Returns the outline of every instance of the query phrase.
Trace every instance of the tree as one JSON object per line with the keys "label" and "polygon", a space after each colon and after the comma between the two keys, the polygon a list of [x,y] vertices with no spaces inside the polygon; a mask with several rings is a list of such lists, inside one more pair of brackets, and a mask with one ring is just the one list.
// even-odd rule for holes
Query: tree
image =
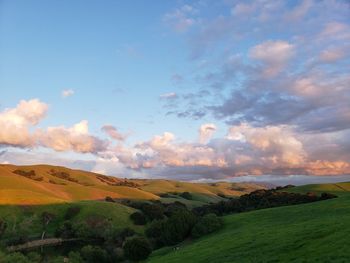
{"label": "tree", "polygon": [[188,200],[192,200],[192,195],[188,192],[184,192],[180,194],[181,197]]}
{"label": "tree", "polygon": [[178,243],[184,240],[190,234],[192,229],[196,222],[197,218],[192,212],[185,209],[178,209],[167,219],[153,221],[151,225],[147,228],[145,232],[148,237],[155,241],[156,246],[167,245],[173,245]]}
{"label": "tree", "polygon": [[21,253],[20,252],[16,252],[6,255],[2,260],[1,258],[1,263],[15,263],[13,262],[20,263],[31,263],[31,261]]}
{"label": "tree", "polygon": [[185,210],[180,210],[175,213],[167,220],[163,226],[164,228],[161,237],[163,242],[167,245],[173,245],[178,243],[182,241],[187,237],[188,237],[191,231],[191,230],[196,222],[196,218],[194,214],[192,212]]}
{"label": "tree", "polygon": [[69,261],[67,262],[72,263],[83,263],[83,260],[79,252],[75,252],[71,251],[71,253],[70,251],[68,255]]}
{"label": "tree", "polygon": [[0,219],[0,238],[1,238],[3,234],[4,236],[5,231],[7,227],[7,226],[6,222]]}
{"label": "tree", "polygon": [[65,220],[69,220],[76,216],[78,213],[79,215],[79,213],[81,209],[81,207],[77,206],[71,206],[73,207],[69,207],[66,212],[64,218]]}
{"label": "tree", "polygon": [[106,196],[105,199],[106,202],[115,202],[115,201],[112,197],[108,196]]}
{"label": "tree", "polygon": [[163,204],[155,203],[151,203],[153,204],[148,203],[144,203],[146,204],[143,204],[141,209],[142,209],[143,212],[150,220],[161,219],[164,217],[164,209],[162,205]]}
{"label": "tree", "polygon": [[130,215],[130,219],[132,220],[135,225],[145,225],[147,222],[147,220],[143,213],[139,212],[136,212]]}
{"label": "tree", "polygon": [[213,214],[208,214],[200,218],[193,228],[191,234],[192,232],[192,236],[197,237],[199,237],[213,232],[219,229],[223,226],[223,222],[221,218],[216,215],[212,213]]}
{"label": "tree", "polygon": [[84,246],[81,250],[81,255],[86,262],[90,263],[94,263],[98,262],[101,263],[108,262],[108,256],[106,251],[101,248],[97,246],[86,245],[88,246]]}
{"label": "tree", "polygon": [[149,242],[146,238],[142,237],[133,237],[135,238],[128,239],[123,246],[124,250],[125,257],[129,259],[129,260],[138,261],[147,259],[150,254],[151,254],[152,250],[151,246]]}

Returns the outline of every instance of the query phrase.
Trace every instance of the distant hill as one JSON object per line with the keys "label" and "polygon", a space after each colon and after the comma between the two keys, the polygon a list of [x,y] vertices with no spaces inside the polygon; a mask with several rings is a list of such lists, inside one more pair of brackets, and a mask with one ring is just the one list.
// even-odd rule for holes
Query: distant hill
{"label": "distant hill", "polygon": [[[160,199],[165,202],[170,202],[179,199],[191,206],[200,205],[207,202],[213,202],[221,200],[225,196],[229,197],[241,195],[265,187],[259,184],[249,183],[228,183],[224,182],[214,183],[192,183],[160,179],[154,180],[138,179],[128,180],[79,170],[75,170],[63,167],[46,165],[18,166],[14,165],[0,165],[0,205],[33,205],[72,202],[84,200],[101,200],[108,196],[117,199],[128,199],[153,200]],[[181,198],[178,194],[184,192],[189,192],[193,196],[192,200],[188,200]]]}

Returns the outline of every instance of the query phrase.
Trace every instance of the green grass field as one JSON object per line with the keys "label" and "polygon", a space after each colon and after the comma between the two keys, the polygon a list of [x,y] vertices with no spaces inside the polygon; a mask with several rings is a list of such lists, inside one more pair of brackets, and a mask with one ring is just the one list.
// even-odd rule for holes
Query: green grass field
{"label": "green grass field", "polygon": [[187,241],[180,245],[180,249],[175,251],[171,248],[164,248],[154,252],[148,262],[152,263],[201,262],[294,262],[350,262],[350,191],[350,183],[342,183],[338,184],[310,185],[290,189],[289,191],[300,192],[331,192],[337,194],[339,198],[314,203],[259,210],[224,217],[225,227],[218,232],[194,241]]}

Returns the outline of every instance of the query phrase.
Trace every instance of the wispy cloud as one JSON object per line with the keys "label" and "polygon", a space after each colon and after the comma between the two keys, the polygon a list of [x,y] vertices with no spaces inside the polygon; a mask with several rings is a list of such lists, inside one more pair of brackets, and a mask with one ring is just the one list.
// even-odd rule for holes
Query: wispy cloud
{"label": "wispy cloud", "polygon": [[62,97],[65,98],[69,97],[73,95],[74,95],[75,91],[74,93],[74,90],[70,89],[65,89],[67,90],[63,90],[61,94]]}

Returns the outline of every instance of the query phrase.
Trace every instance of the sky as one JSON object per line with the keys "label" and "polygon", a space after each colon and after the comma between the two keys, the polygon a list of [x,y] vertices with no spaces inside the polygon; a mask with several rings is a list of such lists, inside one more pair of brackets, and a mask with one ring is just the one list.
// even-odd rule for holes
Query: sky
{"label": "sky", "polygon": [[129,178],[163,178],[194,181],[264,181],[282,183],[305,183],[350,180],[350,4],[347,0],[249,1],[222,0],[216,1],[163,1],[61,0],[0,0],[0,163],[29,164],[47,163]]}

